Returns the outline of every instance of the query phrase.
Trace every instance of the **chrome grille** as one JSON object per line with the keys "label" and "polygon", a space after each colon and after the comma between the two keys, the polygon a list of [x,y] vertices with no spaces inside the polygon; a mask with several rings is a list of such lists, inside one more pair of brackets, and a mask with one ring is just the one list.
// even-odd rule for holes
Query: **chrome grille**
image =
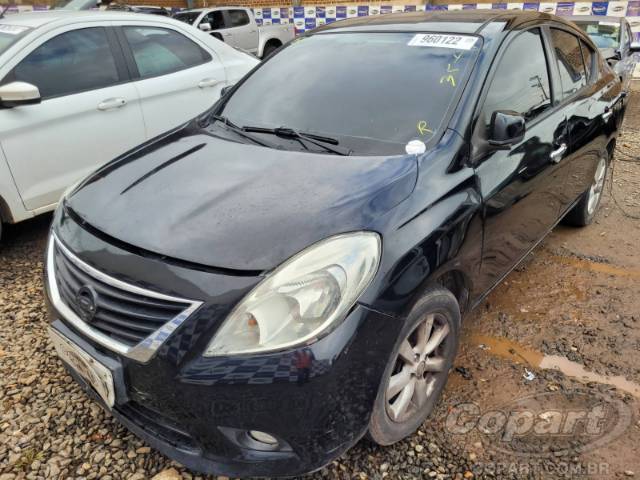
{"label": "chrome grille", "polygon": [[165,339],[202,303],[169,296],[134,286],[108,276],[80,260],[71,252],[52,234],[48,255],[47,266],[50,293],[55,307],[69,322],[91,338],[106,347],[140,361],[148,361]]}

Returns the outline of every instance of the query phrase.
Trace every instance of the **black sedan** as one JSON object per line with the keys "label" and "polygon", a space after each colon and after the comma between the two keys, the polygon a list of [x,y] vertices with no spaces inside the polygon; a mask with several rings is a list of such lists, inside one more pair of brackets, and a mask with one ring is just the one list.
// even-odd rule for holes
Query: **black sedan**
{"label": "black sedan", "polygon": [[592,222],[600,201],[620,119],[621,84],[585,32],[553,15],[527,12],[464,12],[388,15],[342,21],[301,36],[260,65],[199,118],[112,161],[67,193],[55,215],[47,256],[47,293],[52,309],[51,337],[69,372],[119,420],[154,447],[194,470],[237,476],[302,474],[324,466],[366,435],[383,446],[396,442],[414,432],[437,403],[457,351],[461,320],[562,219],[578,227]]}

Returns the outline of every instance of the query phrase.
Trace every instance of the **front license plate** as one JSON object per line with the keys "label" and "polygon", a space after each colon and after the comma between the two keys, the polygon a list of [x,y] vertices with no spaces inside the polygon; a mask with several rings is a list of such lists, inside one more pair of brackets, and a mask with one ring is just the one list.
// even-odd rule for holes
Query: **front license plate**
{"label": "front license plate", "polygon": [[69,365],[83,378],[92,386],[109,407],[113,407],[115,399],[113,376],[109,369],[97,361],[79,347],[53,329],[49,327],[49,334],[59,357]]}

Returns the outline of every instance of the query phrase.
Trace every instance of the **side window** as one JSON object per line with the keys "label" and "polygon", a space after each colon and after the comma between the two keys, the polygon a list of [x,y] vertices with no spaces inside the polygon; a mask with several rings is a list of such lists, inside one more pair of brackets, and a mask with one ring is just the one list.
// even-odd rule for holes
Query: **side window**
{"label": "side window", "polygon": [[249,24],[250,20],[248,15],[245,10],[229,10],[228,12],[230,20],[230,27],[238,27],[243,26]]}
{"label": "side window", "polygon": [[224,20],[222,11],[212,11],[206,15],[203,19],[201,23],[209,23],[212,30],[217,30],[225,28]]}
{"label": "side window", "polygon": [[130,46],[140,75],[143,78],[162,75],[199,65],[211,59],[210,55],[192,41],[183,35],[170,29],[139,26],[141,27],[123,27],[123,31]]}
{"label": "side window", "polygon": [[633,40],[634,36],[633,32],[631,30],[629,23],[625,22],[626,36],[627,38],[625,44],[625,46],[627,53],[630,49],[631,45],[630,45]]}
{"label": "side window", "polygon": [[[539,29],[533,29],[519,34],[507,47],[496,70],[484,104],[483,113],[486,125],[489,126],[492,113],[499,110],[509,110],[518,112],[529,122],[551,106],[550,87],[549,77],[545,53]],[[524,57],[528,61],[521,61]]]}
{"label": "side window", "polygon": [[586,74],[578,38],[575,36],[562,30],[551,28],[551,40],[553,45],[560,75],[561,87],[561,99],[569,97],[586,85]]}
{"label": "side window", "polygon": [[10,74],[12,81],[23,81],[37,86],[43,99],[72,94],[105,87],[118,83],[120,79],[105,29],[100,27],[75,30],[61,34],[51,39],[38,47],[17,65]]}
{"label": "side window", "polygon": [[589,82],[593,80],[597,77],[596,66],[595,64],[596,60],[596,56],[592,49],[585,43],[580,39],[580,44],[582,51],[583,56],[587,75],[587,79]]}

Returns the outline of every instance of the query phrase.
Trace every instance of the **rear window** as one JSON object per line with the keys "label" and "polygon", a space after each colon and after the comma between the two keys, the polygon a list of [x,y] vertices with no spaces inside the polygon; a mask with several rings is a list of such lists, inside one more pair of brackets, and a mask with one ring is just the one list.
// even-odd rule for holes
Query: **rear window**
{"label": "rear window", "polygon": [[174,15],[173,18],[175,19],[191,25],[192,24],[194,23],[196,19],[200,16],[201,12],[182,12],[184,13],[179,13]]}
{"label": "rear window", "polygon": [[246,11],[242,10],[229,10],[228,13],[230,21],[230,27],[238,27],[243,26],[249,24],[250,20],[248,15]]}
{"label": "rear window", "polygon": [[208,53],[186,37],[172,30],[156,27],[124,27],[124,32],[133,54],[140,76],[144,78],[166,74],[199,65],[211,59]]}
{"label": "rear window", "polygon": [[[404,154],[408,141],[417,140],[426,143],[436,136],[451,105],[463,86],[481,43],[480,38],[468,35],[389,33],[325,33],[297,39],[268,60],[233,93],[220,113],[239,126],[257,126],[269,128],[286,127],[300,131],[339,138],[341,145],[353,150],[354,154]],[[282,78],[287,78],[286,87],[282,84]]]}
{"label": "rear window", "polygon": [[6,51],[12,45],[17,41],[28,33],[31,29],[27,27],[5,24],[0,24],[0,55]]}

